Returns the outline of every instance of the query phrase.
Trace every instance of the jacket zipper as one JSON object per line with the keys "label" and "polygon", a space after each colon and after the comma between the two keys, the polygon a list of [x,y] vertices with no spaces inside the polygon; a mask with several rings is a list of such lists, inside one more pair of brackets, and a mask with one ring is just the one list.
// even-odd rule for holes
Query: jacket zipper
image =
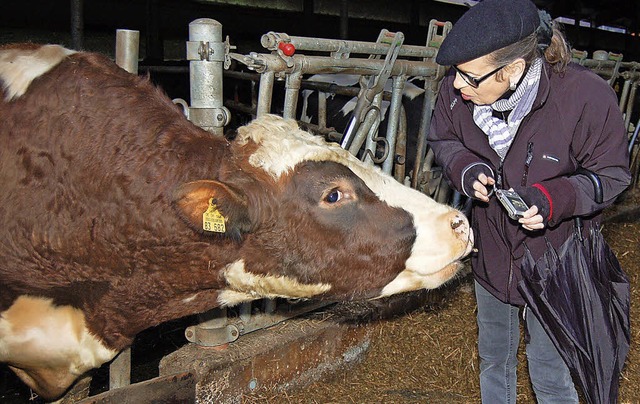
{"label": "jacket zipper", "polygon": [[527,181],[529,169],[531,163],[533,159],[533,142],[528,142],[527,149],[527,155],[525,160],[525,164],[523,174],[520,185],[524,187],[525,186],[527,185]]}
{"label": "jacket zipper", "polygon": [[[512,253],[513,247],[506,239],[505,241],[509,248],[509,262],[507,282],[505,290],[507,301],[511,301],[511,286],[514,274],[513,269],[514,261]],[[533,142],[527,142],[527,154],[525,160],[524,171],[521,180],[521,186],[526,186],[528,177],[529,168],[533,158]],[[501,160],[497,172],[496,185],[498,189],[503,189],[504,182],[503,173],[503,167],[509,151],[507,151],[505,158]],[[505,235],[505,222],[508,220],[505,214],[501,222],[503,227],[502,232]],[[522,124],[529,120],[529,114],[521,123],[520,128],[522,127]],[[517,132],[514,140],[517,135]]]}

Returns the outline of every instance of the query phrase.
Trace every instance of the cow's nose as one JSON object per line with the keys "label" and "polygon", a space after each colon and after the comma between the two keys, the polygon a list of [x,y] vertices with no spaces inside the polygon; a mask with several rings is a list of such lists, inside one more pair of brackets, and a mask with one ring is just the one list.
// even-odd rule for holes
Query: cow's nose
{"label": "cow's nose", "polygon": [[464,215],[460,213],[458,213],[452,218],[451,223],[451,227],[454,231],[456,233],[462,235],[468,234],[469,226],[468,221]]}

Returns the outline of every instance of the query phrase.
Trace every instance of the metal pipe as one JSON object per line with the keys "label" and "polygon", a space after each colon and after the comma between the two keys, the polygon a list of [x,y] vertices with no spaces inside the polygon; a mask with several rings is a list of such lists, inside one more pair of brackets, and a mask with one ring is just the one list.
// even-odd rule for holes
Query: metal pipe
{"label": "metal pipe", "polygon": [[627,71],[620,73],[620,75],[621,77],[628,80],[635,80],[640,79],[640,71],[632,70],[628,71]]}
{"label": "metal pipe", "polygon": [[222,25],[216,20],[205,18],[195,20],[189,24],[189,40],[187,44],[187,58],[190,62],[190,85],[191,104],[189,111],[189,118],[195,124],[217,135],[223,135],[223,127],[230,121],[230,113],[223,104],[223,65],[225,57],[225,44],[222,40]]}
{"label": "metal pipe", "polygon": [[299,72],[294,72],[287,75],[285,85],[285,95],[283,115],[284,118],[295,119],[296,115],[298,96],[300,88],[300,84],[302,79],[302,74]]}
{"label": "metal pipe", "polygon": [[405,108],[401,104],[399,121],[397,133],[397,138],[395,152],[392,154],[394,162],[394,177],[399,183],[404,183],[406,168],[407,128],[407,121]]}
{"label": "metal pipe", "polygon": [[340,19],[340,38],[346,40],[348,37],[348,20],[349,16],[348,9],[348,0],[341,0]]}
{"label": "metal pipe", "polygon": [[321,128],[326,128],[327,120],[327,96],[325,92],[318,91],[318,126]]}
{"label": "metal pipe", "polygon": [[639,84],[637,80],[633,81],[629,94],[629,100],[627,104],[625,115],[625,127],[628,130],[630,124],[632,112],[633,112],[633,107],[635,102],[638,85]]}
{"label": "metal pipe", "polygon": [[138,74],[139,39],[139,31],[135,30],[119,29],[116,32],[116,45],[115,56],[116,64],[132,74]]}
{"label": "metal pipe", "polygon": [[[345,73],[369,76],[377,74],[384,67],[384,61],[379,59],[337,59],[318,56],[297,55],[291,56],[292,66],[288,67],[286,61],[274,54],[259,54],[253,53],[249,55],[229,54],[235,59],[246,65],[251,69],[259,73],[267,71],[290,73],[298,71],[304,74],[339,73]],[[420,61],[397,59],[394,64],[389,75],[396,76],[403,74],[407,76],[421,76],[426,77],[433,76],[437,73],[438,65],[433,61]]]}
{"label": "metal pipe", "polygon": [[[277,50],[278,44],[284,41],[293,44],[297,51],[333,52],[355,54],[380,55],[386,55],[391,45],[383,43],[379,43],[333,39],[291,36],[285,33],[280,33],[270,32],[263,35],[261,39],[262,46],[269,50]],[[412,45],[401,45],[397,56],[423,58],[433,58],[436,54],[436,48]]]}
{"label": "metal pipe", "polygon": [[257,109],[257,117],[270,113],[271,107],[271,101],[273,89],[275,78],[275,73],[272,71],[268,71],[261,74],[260,82],[259,87]]}
{"label": "metal pipe", "polygon": [[[377,118],[372,123],[371,127],[366,138],[365,149],[369,151],[369,153],[365,153],[362,159],[365,163],[373,164],[372,156],[374,156],[377,148],[377,144],[374,138],[378,131],[379,123],[381,122],[380,109],[382,102],[382,93],[375,94],[375,96],[371,106],[376,108],[377,114],[373,117]],[[368,122],[366,118],[365,117],[365,122]]]}
{"label": "metal pipe", "polygon": [[83,50],[84,34],[83,9],[83,0],[71,0],[71,47],[76,50]]}
{"label": "metal pipe", "polygon": [[425,83],[425,88],[421,120],[418,132],[418,136],[416,150],[416,156],[413,169],[413,174],[411,182],[411,187],[417,189],[418,185],[419,174],[422,169],[423,159],[427,152],[427,135],[430,124],[432,112],[435,104],[438,82],[434,80],[430,80]]}
{"label": "metal pipe", "polygon": [[[358,128],[352,140],[348,150],[352,155],[357,155],[363,143],[367,140],[372,139],[372,137],[376,135],[381,118],[379,108],[373,106],[368,109],[365,115],[364,120]],[[371,148],[367,147],[373,153],[375,153],[376,147]]]}
{"label": "metal pipe", "polygon": [[400,110],[402,106],[402,96],[407,78],[408,77],[404,75],[403,75],[393,77],[393,86],[391,104],[389,108],[389,115],[387,123],[387,129],[386,136],[389,147],[389,154],[383,163],[382,167],[382,171],[391,175],[394,162],[398,125]]}
{"label": "metal pipe", "polygon": [[632,80],[628,79],[625,79],[621,93],[619,101],[619,107],[622,113],[623,111],[624,113],[626,105],[631,83]]}

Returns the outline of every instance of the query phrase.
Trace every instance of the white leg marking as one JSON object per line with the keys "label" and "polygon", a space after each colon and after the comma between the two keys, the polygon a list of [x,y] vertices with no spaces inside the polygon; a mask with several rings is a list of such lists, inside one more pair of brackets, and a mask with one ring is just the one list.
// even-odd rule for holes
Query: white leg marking
{"label": "white leg marking", "polygon": [[55,306],[50,299],[27,296],[20,296],[9,309],[0,314],[0,361],[22,368],[46,368],[65,369],[73,375],[79,375],[112,359],[118,353],[105,347],[98,338],[89,333],[85,325],[84,315],[80,310],[67,306]]}

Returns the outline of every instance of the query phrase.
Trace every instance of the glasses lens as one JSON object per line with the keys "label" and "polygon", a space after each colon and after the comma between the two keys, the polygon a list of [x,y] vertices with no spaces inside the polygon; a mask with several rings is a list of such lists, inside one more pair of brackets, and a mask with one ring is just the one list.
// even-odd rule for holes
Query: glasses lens
{"label": "glasses lens", "polygon": [[468,85],[474,88],[478,88],[478,84],[475,79],[463,72],[455,66],[452,66],[454,69],[462,78]]}

